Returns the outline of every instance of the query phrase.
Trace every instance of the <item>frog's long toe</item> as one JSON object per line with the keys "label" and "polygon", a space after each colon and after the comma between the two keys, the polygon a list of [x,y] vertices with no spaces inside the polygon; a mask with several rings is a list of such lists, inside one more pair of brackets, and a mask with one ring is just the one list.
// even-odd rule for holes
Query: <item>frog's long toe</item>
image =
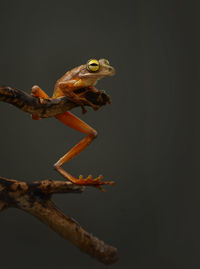
{"label": "frog's long toe", "polygon": [[93,185],[91,186],[100,185],[113,185],[116,183],[113,181],[102,181],[103,177],[102,175],[97,176],[99,177],[93,178],[92,175],[87,175],[89,176],[85,178],[84,179],[82,174],[81,176],[80,174],[79,179],[78,178],[76,184],[85,185]]}
{"label": "frog's long toe", "polygon": [[79,178],[73,178],[73,180],[70,180],[75,184],[87,186],[91,186],[96,187],[103,191],[106,191],[100,186],[105,185],[112,185],[112,186],[116,183],[113,181],[102,181],[103,176],[101,175],[97,176],[99,177],[93,178],[92,175],[87,176],[89,177],[84,178],[83,175],[80,175]]}

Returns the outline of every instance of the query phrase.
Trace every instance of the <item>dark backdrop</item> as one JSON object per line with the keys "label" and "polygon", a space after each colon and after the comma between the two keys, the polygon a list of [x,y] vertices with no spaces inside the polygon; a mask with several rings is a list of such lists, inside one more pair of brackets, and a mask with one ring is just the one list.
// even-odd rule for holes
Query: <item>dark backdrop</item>
{"label": "dark backdrop", "polygon": [[[54,200],[61,209],[81,223],[87,230],[119,248],[121,260],[111,268],[200,268],[199,252],[200,248],[199,187],[198,167],[197,92],[197,10],[196,1],[43,1],[0,1],[0,28],[1,32],[0,51],[0,84],[12,86],[30,92],[32,85],[37,84],[51,94],[56,80],[70,68],[84,63],[90,58],[108,58],[117,71],[115,77],[105,79],[98,84],[99,88],[107,90],[112,98],[112,105],[107,106],[96,112],[90,109],[86,115],[82,116],[78,108],[74,112],[99,131],[99,136],[90,147],[65,166],[74,176],[103,173],[106,179],[114,179],[117,184],[105,193],[89,188],[81,195],[56,195]],[[52,168],[53,163],[84,136],[53,119],[32,121],[29,115],[5,103],[0,103],[0,175],[29,181],[48,178],[57,179],[61,178]],[[2,269],[21,268],[19,269],[105,268],[105,266],[92,259],[75,248],[33,217],[14,209],[0,213],[0,265]]]}

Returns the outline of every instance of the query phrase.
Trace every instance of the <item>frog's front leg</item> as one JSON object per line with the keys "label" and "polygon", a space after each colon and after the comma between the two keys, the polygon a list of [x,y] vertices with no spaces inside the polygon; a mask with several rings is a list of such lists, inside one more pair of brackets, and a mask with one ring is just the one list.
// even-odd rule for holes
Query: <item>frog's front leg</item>
{"label": "frog's front leg", "polygon": [[[83,115],[84,114],[88,111],[85,108],[86,102],[85,104],[85,99],[77,95],[74,91],[75,90],[80,86],[77,81],[71,80],[73,81],[69,81],[59,82],[58,85],[58,93],[61,90],[66,98],[67,98],[71,101],[81,106],[82,110]],[[53,99],[56,95],[57,97],[57,90],[56,90],[53,96]]]}
{"label": "frog's front leg", "polygon": [[97,137],[97,133],[94,129],[77,117],[71,113],[70,112],[66,112],[64,113],[56,116],[56,118],[62,122],[70,127],[75,129],[87,135],[85,138],[84,138],[71,149],[61,158],[58,161],[54,166],[54,167],[60,174],[73,183],[81,185],[85,185],[88,186],[88,185],[96,187],[102,190],[101,185],[114,185],[114,181],[110,181],[106,182],[102,181],[102,177],[101,175],[94,179],[93,179],[91,175],[84,179],[82,175],[77,178],[74,177],[63,169],[62,166],[64,163],[70,160],[77,155],[82,151]]}

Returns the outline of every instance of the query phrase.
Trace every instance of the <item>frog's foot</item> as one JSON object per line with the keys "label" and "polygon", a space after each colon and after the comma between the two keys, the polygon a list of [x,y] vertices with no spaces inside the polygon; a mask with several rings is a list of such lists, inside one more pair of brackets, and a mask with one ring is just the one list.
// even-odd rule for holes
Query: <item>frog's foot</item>
{"label": "frog's foot", "polygon": [[[98,105],[96,105],[91,102],[87,100],[86,102],[85,100],[85,104],[93,108],[94,111],[95,109],[95,111],[99,109],[101,107]],[[84,99],[83,98],[83,100],[84,100]],[[84,113],[83,112],[83,114],[84,114]]]}
{"label": "frog's foot", "polygon": [[106,191],[100,186],[105,185],[112,185],[112,186],[116,183],[113,181],[102,181],[103,177],[102,175],[97,176],[99,177],[93,178],[90,174],[87,178],[83,178],[82,174],[81,176],[80,174],[79,179],[75,179],[75,181],[73,183],[80,185],[91,186],[96,187],[103,191]]}
{"label": "frog's foot", "polygon": [[83,178],[83,177],[81,174],[78,179],[72,176],[72,175],[68,173],[61,167],[59,167],[59,168],[55,166],[55,169],[59,171],[61,175],[65,177],[66,179],[75,184],[85,186],[90,186],[98,188],[103,191],[106,191],[100,186],[105,185],[112,185],[112,186],[116,183],[113,181],[102,181],[103,176],[101,175],[96,178],[93,179],[91,174],[87,178]]}
{"label": "frog's foot", "polygon": [[110,99],[109,95],[107,95],[105,91],[103,91],[99,90],[94,87],[90,87],[86,88],[87,91],[81,95],[84,95],[81,97],[86,99],[85,100],[86,105],[87,105],[91,106],[94,110],[98,110],[101,106],[106,105],[108,102],[109,104],[111,103],[111,99]]}
{"label": "frog's foot", "polygon": [[84,114],[88,111],[85,108],[86,102],[85,104],[85,100],[84,98],[80,98],[78,95],[71,91],[65,91],[65,96],[66,98],[80,106],[82,110],[82,114]]}

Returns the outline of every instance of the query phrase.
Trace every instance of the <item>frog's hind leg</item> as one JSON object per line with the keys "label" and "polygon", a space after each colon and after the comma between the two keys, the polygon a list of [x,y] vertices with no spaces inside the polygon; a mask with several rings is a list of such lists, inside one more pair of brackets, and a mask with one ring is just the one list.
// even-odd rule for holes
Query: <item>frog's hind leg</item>
{"label": "frog's hind leg", "polygon": [[[50,98],[39,86],[35,85],[32,87],[31,94],[32,96],[40,98],[41,102],[42,102],[42,98],[48,99]],[[40,120],[40,117],[35,115],[31,115],[32,117],[32,119],[36,120]]]}
{"label": "frog's hind leg", "polygon": [[[97,137],[97,133],[94,129],[77,117],[71,113],[70,112],[66,112],[56,116],[57,119],[66,125],[83,133],[88,135],[84,138],[71,149],[61,158],[60,158],[56,164],[54,164],[54,168],[63,176],[70,181],[75,184],[84,185],[88,185],[96,187],[102,190],[101,185],[114,185],[114,181],[109,181],[105,182],[101,180],[102,176],[101,175],[94,179],[93,179],[91,175],[84,179],[81,175],[77,178],[74,177],[65,171],[62,167],[63,164],[71,159],[77,155],[82,151]],[[33,85],[31,94],[36,97],[41,98],[47,98],[45,99],[51,98],[38,86],[34,86]],[[33,115],[32,117],[37,117]]]}
{"label": "frog's hind leg", "polygon": [[85,138],[84,138],[71,149],[62,157],[58,160],[58,161],[54,166],[54,167],[60,174],[73,183],[81,185],[93,186],[98,188],[102,190],[101,185],[114,185],[114,181],[109,181],[105,182],[100,179],[104,178],[101,175],[94,179],[93,179],[91,175],[90,174],[87,178],[83,178],[81,174],[78,179],[74,177],[64,170],[62,167],[63,164],[68,161],[74,157],[82,151],[97,137],[97,133],[94,129],[77,117],[71,113],[70,112],[66,112],[64,113],[56,116],[56,118],[62,122],[70,127],[75,129],[87,135]]}

